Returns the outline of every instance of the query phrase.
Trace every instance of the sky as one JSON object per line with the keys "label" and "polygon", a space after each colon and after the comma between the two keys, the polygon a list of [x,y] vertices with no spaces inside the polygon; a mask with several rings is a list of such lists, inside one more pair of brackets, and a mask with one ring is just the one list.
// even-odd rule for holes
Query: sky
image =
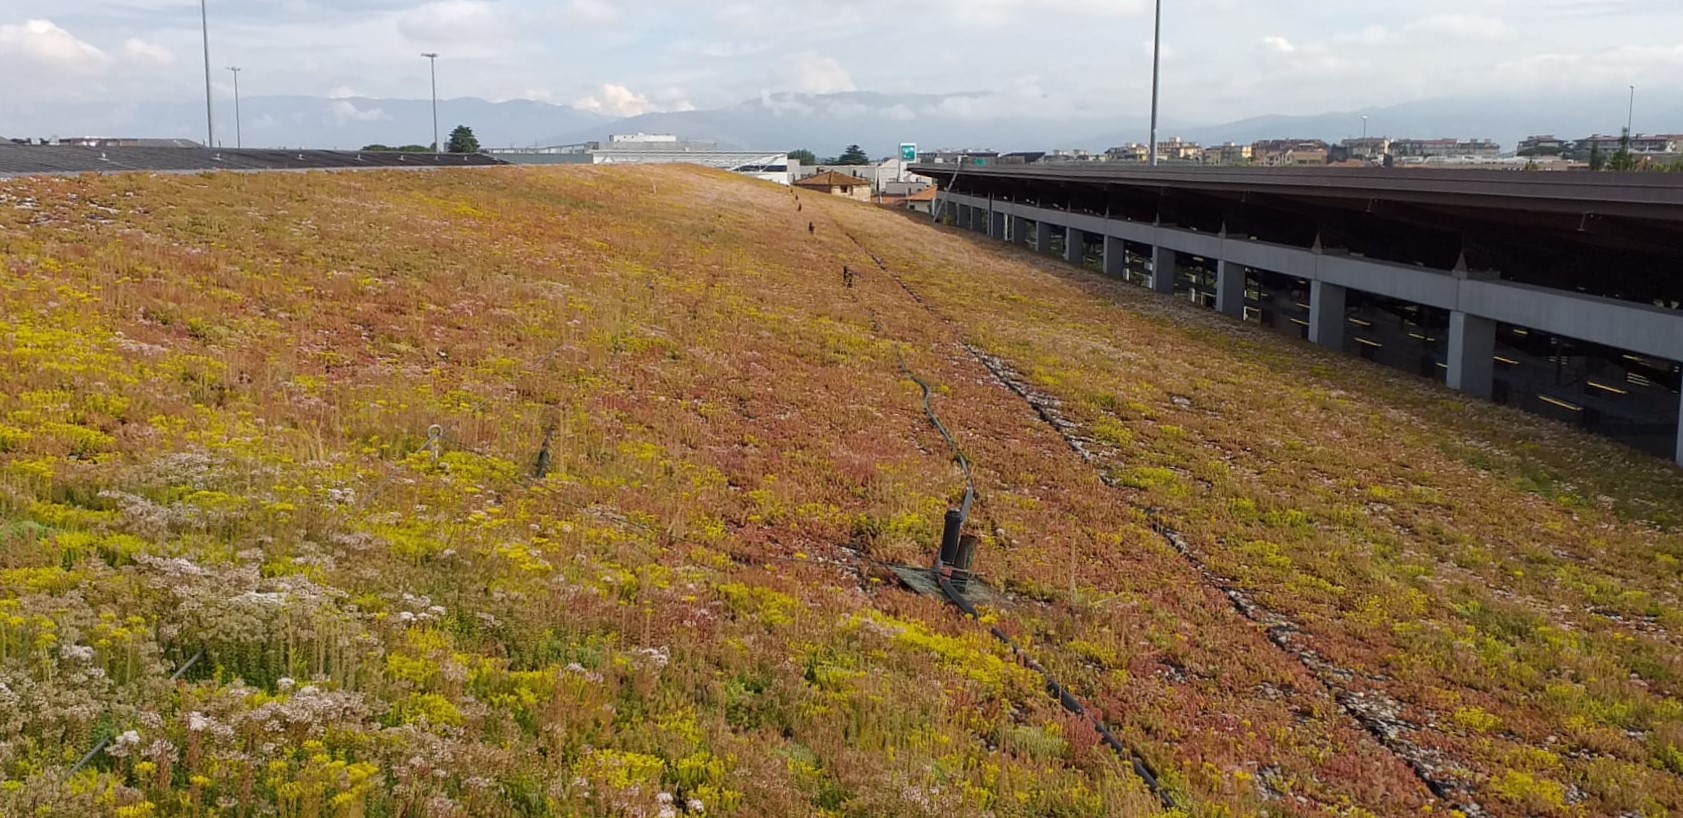
{"label": "sky", "polygon": [[[1039,116],[1061,120],[1143,110],[1149,101],[1152,19],[1147,0],[209,0],[214,93],[231,95],[230,65],[239,65],[242,94],[420,99],[429,96],[426,51],[437,52],[440,96],[543,100],[615,115],[721,107],[779,92],[995,92],[965,101],[975,116]],[[1222,122],[1268,113],[1307,114],[1443,97],[1506,94],[1546,99],[1553,94],[1604,94],[1623,98],[1634,83],[1639,106],[1673,110],[1683,104],[1683,0],[1413,0],[1402,4],[1341,0],[1164,0],[1164,114],[1183,121]],[[0,0],[0,76],[28,79],[0,83],[0,126],[7,105],[59,101],[183,101],[204,95],[199,9],[197,0]]]}

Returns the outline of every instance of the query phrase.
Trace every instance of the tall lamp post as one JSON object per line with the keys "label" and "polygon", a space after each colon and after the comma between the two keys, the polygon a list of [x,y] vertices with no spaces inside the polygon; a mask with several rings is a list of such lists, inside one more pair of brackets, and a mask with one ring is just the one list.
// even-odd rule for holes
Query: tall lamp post
{"label": "tall lamp post", "polygon": [[434,140],[435,155],[444,152],[440,137],[438,118],[437,87],[436,78],[436,61],[439,55],[436,51],[421,54],[430,61],[431,69],[432,105]]}
{"label": "tall lamp post", "polygon": [[226,69],[232,73],[233,79],[236,131],[236,149],[243,149],[243,129],[240,107],[239,74],[243,68],[236,66],[230,66]]}
{"label": "tall lamp post", "polygon": [[1158,164],[1158,120],[1160,79],[1161,31],[1161,18],[1162,0],[1156,0],[1155,10],[1153,57],[1152,92],[1150,132],[1149,165],[1155,168]]}
{"label": "tall lamp post", "polygon": [[1634,132],[1632,131],[1634,120],[1634,98],[1636,86],[1634,85],[1629,86],[1630,92],[1630,98],[1629,107],[1627,115],[1627,126],[1626,131],[1628,136],[1634,140]]}
{"label": "tall lamp post", "polygon": [[212,107],[212,93],[210,51],[208,37],[208,0],[201,0],[201,20],[203,43],[206,104],[207,134],[206,147],[215,148],[214,125]]}

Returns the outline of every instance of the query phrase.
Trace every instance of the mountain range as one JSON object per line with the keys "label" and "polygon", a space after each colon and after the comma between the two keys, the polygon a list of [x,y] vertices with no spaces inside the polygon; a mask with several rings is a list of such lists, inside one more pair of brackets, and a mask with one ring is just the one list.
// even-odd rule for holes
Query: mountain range
{"label": "mountain range", "polygon": [[[987,93],[917,94],[849,92],[833,94],[769,94],[719,109],[651,113],[621,118],[533,100],[490,101],[466,98],[439,101],[440,129],[446,133],[457,124],[471,125],[485,147],[549,145],[605,140],[610,133],[674,133],[688,139],[709,139],[734,148],[776,150],[807,148],[821,155],[840,153],[844,146],[857,143],[874,155],[891,155],[900,142],[917,142],[924,148],[989,148],[1002,150],[1068,148],[1095,150],[1148,139],[1149,124],[1142,110],[1120,110],[1113,116],[1067,116],[1038,101]],[[1569,139],[1596,133],[1618,133],[1627,115],[1624,98],[1514,96],[1434,99],[1359,110],[1308,115],[1267,115],[1222,123],[1192,122],[1166,116],[1159,130],[1160,138],[1178,137],[1208,145],[1273,138],[1321,138],[1333,141],[1362,134],[1364,115],[1368,132],[1375,136],[1492,138],[1511,149],[1518,140],[1530,134],[1551,134]],[[357,148],[369,143],[424,144],[431,142],[432,108],[429,100],[266,96],[241,101],[240,133],[247,147]],[[0,134],[12,138],[99,135],[204,139],[206,114],[200,102],[40,105],[12,106],[0,114]],[[1637,130],[1644,133],[1683,132],[1683,107],[1651,112],[1638,109]],[[216,110],[218,143],[229,147],[236,142],[232,101],[219,100]]]}

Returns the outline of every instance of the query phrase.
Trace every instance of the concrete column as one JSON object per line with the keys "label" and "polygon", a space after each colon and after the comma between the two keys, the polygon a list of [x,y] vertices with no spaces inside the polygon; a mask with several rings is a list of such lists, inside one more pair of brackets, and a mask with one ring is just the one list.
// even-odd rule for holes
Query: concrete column
{"label": "concrete column", "polygon": [[1006,230],[1007,228],[1007,214],[997,211],[990,214],[990,229],[989,236],[997,240],[1003,241],[1007,240]]}
{"label": "concrete column", "polygon": [[1036,222],[1034,248],[1037,253],[1050,254],[1052,250],[1052,226],[1049,222],[1043,220]]}
{"label": "concrete column", "polygon": [[1084,231],[1071,227],[1066,230],[1064,257],[1067,262],[1078,265],[1082,264],[1085,256],[1085,249],[1086,235]]}
{"label": "concrete column", "polygon": [[1676,450],[1676,461],[1679,465],[1683,465],[1683,400],[1680,400],[1680,416],[1678,432],[1678,438]]}
{"label": "concrete column", "polygon": [[1155,292],[1165,294],[1172,294],[1178,274],[1178,263],[1176,251],[1162,246],[1153,247],[1152,264],[1151,289]]}
{"label": "concrete column", "polygon": [[1345,287],[1315,280],[1311,287],[1309,340],[1314,344],[1342,350],[1345,336],[1347,291]]}
{"label": "concrete column", "polygon": [[1029,230],[1029,222],[1026,218],[1019,216],[1012,216],[1010,224],[1010,242],[1019,245],[1026,245],[1028,242]]}
{"label": "concrete column", "polygon": [[1218,260],[1216,274],[1216,308],[1218,312],[1233,317],[1242,318],[1244,314],[1247,273],[1244,265],[1231,263],[1225,260]]}
{"label": "concrete column", "polygon": [[1103,269],[1106,276],[1118,279],[1125,279],[1126,267],[1126,249],[1124,240],[1111,236],[1105,236],[1103,251]]}
{"label": "concrete column", "polygon": [[1489,399],[1493,396],[1494,363],[1496,331],[1496,321],[1453,310],[1450,315],[1450,337],[1448,353],[1448,370],[1446,382],[1449,387],[1480,398]]}

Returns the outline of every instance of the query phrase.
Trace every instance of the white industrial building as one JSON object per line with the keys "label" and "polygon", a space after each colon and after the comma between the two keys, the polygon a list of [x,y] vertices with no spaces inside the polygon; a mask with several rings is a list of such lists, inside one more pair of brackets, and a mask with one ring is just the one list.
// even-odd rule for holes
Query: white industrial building
{"label": "white industrial building", "polygon": [[487,153],[512,164],[693,164],[726,170],[785,185],[793,181],[787,152],[724,150],[714,142],[681,140],[674,134],[640,134],[612,135],[607,142],[593,142],[549,147],[493,149]]}

